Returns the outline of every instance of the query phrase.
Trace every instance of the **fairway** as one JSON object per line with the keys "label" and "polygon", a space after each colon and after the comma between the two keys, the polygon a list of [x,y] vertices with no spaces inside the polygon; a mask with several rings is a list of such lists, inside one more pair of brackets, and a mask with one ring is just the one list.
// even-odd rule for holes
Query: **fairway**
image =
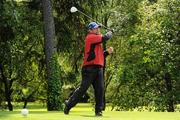
{"label": "fairway", "polygon": [[70,113],[70,115],[64,115],[62,111],[60,112],[47,112],[46,109],[38,105],[32,105],[32,107],[30,103],[29,108],[29,114],[27,117],[23,117],[20,113],[21,108],[20,110],[17,106],[13,112],[4,111],[0,111],[0,120],[180,120],[180,116],[179,112],[172,113],[164,112],[126,112],[110,111],[110,108],[106,108],[108,109],[104,112],[103,117],[95,117],[94,115],[94,111],[91,105],[89,104],[78,104],[75,108],[74,107]]}

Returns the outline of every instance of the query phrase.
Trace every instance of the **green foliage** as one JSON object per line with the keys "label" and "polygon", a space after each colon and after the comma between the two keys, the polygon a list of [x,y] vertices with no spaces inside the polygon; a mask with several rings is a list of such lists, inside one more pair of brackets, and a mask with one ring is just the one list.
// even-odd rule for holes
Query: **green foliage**
{"label": "green foliage", "polygon": [[48,80],[48,96],[47,107],[49,111],[56,110],[62,110],[62,100],[61,95],[62,95],[61,91],[62,87],[62,84],[59,78],[61,77],[61,68],[58,62],[58,56],[56,53],[51,59],[49,64],[50,66],[50,76]]}
{"label": "green foliage", "polygon": [[[34,95],[30,98],[36,98],[36,99],[40,96],[46,96],[44,90],[45,86],[44,77],[44,65],[43,60],[44,62],[43,47],[43,38],[42,23],[40,15],[37,11],[31,11],[27,8],[26,4],[18,3],[14,1],[7,1],[9,2],[4,2],[1,16],[0,29],[2,31],[0,35],[0,62],[4,68],[4,74],[7,79],[7,82],[13,84],[10,84],[8,89],[12,91],[11,98],[14,101],[22,101],[26,97],[32,94]],[[22,93],[22,89],[29,89],[32,90],[25,95]],[[3,97],[5,90],[4,85],[3,84],[2,89]]]}
{"label": "green foliage", "polygon": [[[113,102],[117,110],[131,110],[136,108],[140,108],[140,110],[143,110],[143,106],[147,106],[146,110],[167,111],[173,111],[173,104],[179,103],[179,97],[177,93],[179,93],[179,87],[177,87],[179,82],[179,68],[177,63],[179,60],[179,51],[178,34],[177,34],[179,30],[178,25],[179,22],[178,17],[178,1],[170,1],[162,0],[155,3],[151,4],[147,1],[143,1],[137,4],[137,9],[133,12],[137,13],[136,16],[140,21],[135,24],[134,29],[135,33],[131,32],[133,34],[125,34],[120,43],[122,47],[118,50],[120,54],[116,54],[121,61],[119,67],[120,73],[114,76],[114,82],[111,86],[116,86],[112,93],[114,98]],[[130,30],[127,28],[123,28],[125,29]]]}

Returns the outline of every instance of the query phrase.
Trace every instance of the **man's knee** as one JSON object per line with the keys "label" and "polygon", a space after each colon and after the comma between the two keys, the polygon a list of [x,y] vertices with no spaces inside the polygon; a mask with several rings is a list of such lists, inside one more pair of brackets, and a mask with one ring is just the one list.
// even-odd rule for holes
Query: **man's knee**
{"label": "man's knee", "polygon": [[86,87],[80,86],[77,90],[78,92],[81,96],[86,93],[87,89]]}

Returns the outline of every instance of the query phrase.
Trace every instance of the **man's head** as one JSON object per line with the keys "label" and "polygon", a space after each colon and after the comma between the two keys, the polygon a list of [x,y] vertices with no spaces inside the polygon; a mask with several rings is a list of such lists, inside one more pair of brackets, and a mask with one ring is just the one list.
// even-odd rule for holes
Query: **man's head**
{"label": "man's head", "polygon": [[101,26],[95,22],[91,22],[91,24],[90,22],[88,26],[89,32],[93,33],[100,34],[100,28]]}

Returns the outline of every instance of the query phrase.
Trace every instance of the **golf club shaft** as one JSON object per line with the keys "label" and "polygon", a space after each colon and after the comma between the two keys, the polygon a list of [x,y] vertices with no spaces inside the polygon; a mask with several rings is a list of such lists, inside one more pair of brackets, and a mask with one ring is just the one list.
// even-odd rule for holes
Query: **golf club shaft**
{"label": "golf club shaft", "polygon": [[101,23],[100,23],[89,16],[82,12],[83,11],[78,10],[78,12],[79,12],[90,19],[97,22],[99,24],[106,29],[110,30],[108,29],[111,29],[107,27]]}

